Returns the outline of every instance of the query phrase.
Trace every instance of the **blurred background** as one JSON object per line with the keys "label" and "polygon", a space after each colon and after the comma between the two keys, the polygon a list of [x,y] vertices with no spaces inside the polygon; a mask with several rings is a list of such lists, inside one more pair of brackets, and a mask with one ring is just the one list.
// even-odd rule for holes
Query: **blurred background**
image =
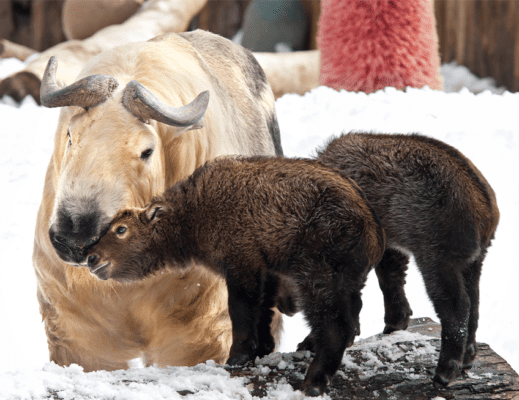
{"label": "blurred background", "polygon": [[[441,64],[454,63],[466,67],[478,78],[491,78],[496,87],[513,92],[519,91],[519,0],[434,0],[433,6],[436,23]],[[145,6],[146,0],[0,0],[0,54],[2,58],[12,57],[23,58],[35,51],[40,52],[69,39],[84,39],[110,24],[120,24],[130,17],[141,7]],[[199,28],[213,32],[238,42],[255,52],[279,52],[317,50],[317,39],[321,0],[210,0],[190,22],[188,30]]]}

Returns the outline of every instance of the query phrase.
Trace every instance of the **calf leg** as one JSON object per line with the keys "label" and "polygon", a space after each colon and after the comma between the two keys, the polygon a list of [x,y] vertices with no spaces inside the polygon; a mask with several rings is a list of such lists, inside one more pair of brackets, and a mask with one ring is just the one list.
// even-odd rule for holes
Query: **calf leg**
{"label": "calf leg", "polygon": [[[355,331],[355,335],[359,336],[361,332],[360,329],[360,313],[362,306],[362,302],[360,292],[355,293],[351,294],[349,299],[346,304],[348,304],[350,308],[351,312],[352,322],[354,325]],[[314,334],[313,330],[302,342],[298,344],[297,349],[299,351],[303,350],[303,351],[307,350],[315,353],[315,341]],[[347,347],[349,347],[353,344],[354,338],[352,338],[350,342],[347,343]]]}
{"label": "calf leg", "polygon": [[412,311],[406,297],[404,289],[407,266],[409,261],[409,257],[403,253],[394,249],[388,248],[385,251],[382,259],[375,269],[381,290],[384,296],[385,318],[384,316],[385,327],[383,333],[388,334],[397,330],[404,330],[407,328]]}
{"label": "calf leg", "polygon": [[315,396],[323,393],[331,378],[339,368],[346,347],[353,343],[356,331],[355,322],[352,317],[351,302],[351,295],[342,293],[344,289],[339,286],[333,274],[329,274],[324,271],[318,277],[314,276],[313,281],[302,287],[303,291],[309,295],[302,297],[303,310],[311,328],[310,339],[315,350],[315,356],[308,369],[304,383],[305,395]]}
{"label": "calf leg", "polygon": [[258,326],[258,345],[255,356],[262,357],[273,352],[275,348],[275,343],[274,338],[271,332],[271,325],[274,314],[273,308],[276,304],[276,300],[279,289],[279,278],[273,274],[267,273],[263,294],[263,298],[261,302]]}
{"label": "calf leg", "polygon": [[241,269],[247,272],[247,277],[233,273],[239,269],[231,267],[227,269],[226,280],[228,291],[228,297],[229,313],[232,324],[232,330],[233,342],[227,364],[232,365],[241,365],[254,358],[258,345],[258,323],[260,316],[260,303],[262,296],[264,274],[260,272],[247,271],[247,269]]}
{"label": "calf leg", "polygon": [[456,261],[446,261],[428,262],[417,259],[417,263],[423,275],[426,289],[441,323],[442,329],[441,340],[441,349],[434,381],[446,385],[460,374],[463,363],[465,348],[467,341],[469,314],[471,305],[470,298],[467,292],[462,274],[464,262]]}
{"label": "calf leg", "polygon": [[484,251],[463,273],[464,284],[470,299],[470,312],[469,316],[467,341],[464,355],[462,369],[470,369],[475,359],[477,347],[476,342],[476,331],[478,326],[479,312],[479,283],[481,274],[482,264],[487,250]]}

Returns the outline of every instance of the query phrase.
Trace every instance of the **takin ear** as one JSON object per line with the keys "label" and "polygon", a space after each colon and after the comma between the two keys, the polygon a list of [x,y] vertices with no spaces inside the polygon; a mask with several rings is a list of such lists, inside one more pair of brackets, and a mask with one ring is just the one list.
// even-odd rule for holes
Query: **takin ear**
{"label": "takin ear", "polygon": [[148,207],[146,211],[146,216],[148,220],[148,222],[153,223],[157,222],[160,218],[161,215],[166,211],[167,207],[165,204],[161,203],[155,203]]}

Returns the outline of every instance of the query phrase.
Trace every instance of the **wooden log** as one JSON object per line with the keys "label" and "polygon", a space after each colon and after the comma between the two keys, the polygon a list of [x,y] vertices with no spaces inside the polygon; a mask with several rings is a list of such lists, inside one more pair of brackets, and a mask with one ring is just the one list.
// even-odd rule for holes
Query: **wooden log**
{"label": "wooden log", "polygon": [[[413,319],[408,330],[385,335],[380,334],[357,342],[345,352],[342,365],[332,379],[326,393],[331,399],[410,400],[477,400],[498,399],[519,400],[519,375],[486,344],[478,343],[478,356],[472,369],[464,373],[447,387],[436,386],[432,381],[439,355],[441,327],[429,318]],[[147,371],[136,369],[125,371],[83,373],[72,367],[59,370],[51,365],[45,368],[52,375],[38,378],[47,386],[48,398],[59,399],[64,398],[55,382],[61,379],[67,382],[89,382],[89,393],[96,398],[104,398],[103,393],[95,393],[96,382],[102,382],[114,388],[134,388],[136,397],[152,389],[162,389],[170,394],[172,389],[181,396],[195,395],[199,398],[276,398],[302,398],[301,393],[293,392],[300,389],[313,355],[308,351],[291,353],[274,353],[243,366],[234,367],[218,365],[211,361],[192,367],[172,367],[165,369],[150,367]],[[69,385],[68,397],[85,393],[79,385]],[[171,381],[172,388],[165,387]],[[17,381],[24,381],[22,376]]]}
{"label": "wooden log", "polygon": [[264,70],[273,91],[276,99],[288,93],[303,94],[308,91],[319,86],[320,58],[320,54],[319,50],[306,51],[286,53],[253,53],[256,58]]}
{"label": "wooden log", "polygon": [[28,47],[11,42],[5,39],[0,39],[0,58],[9,58],[13,57],[18,59],[24,61],[31,55],[36,53],[37,51]]}
{"label": "wooden log", "polygon": [[170,32],[182,32],[186,30],[190,21],[200,10],[206,4],[207,0],[148,0],[137,13],[122,24],[109,26],[99,31],[92,36],[82,41],[74,40],[63,42],[41,53],[25,67],[23,71],[6,78],[7,83],[3,84],[0,93],[0,98],[9,93],[16,98],[23,98],[28,94],[32,95],[39,102],[39,85],[37,89],[33,86],[25,87],[22,73],[31,73],[41,81],[46,65],[51,56],[56,56],[60,65],[57,71],[57,80],[61,80],[66,84],[72,83],[87,61],[93,56],[104,50],[126,43],[138,41],[144,41],[156,36]]}
{"label": "wooden log", "polygon": [[[387,343],[391,336],[380,334],[359,343],[346,350],[347,364],[343,364],[332,379],[327,393],[331,399],[420,400],[439,398],[465,400],[504,399],[519,400],[519,376],[504,359],[499,356],[486,344],[478,343],[478,355],[472,369],[463,372],[462,376],[445,387],[438,386],[432,382],[439,354],[441,326],[428,318],[418,318],[411,321],[408,331],[432,337],[432,340],[398,340]],[[280,369],[275,367],[277,360],[268,361],[269,356],[257,365],[249,365],[239,368],[225,367],[234,376],[248,377],[252,385],[250,389],[252,396],[264,397],[268,386],[285,380],[295,389],[299,389],[311,359],[299,353],[281,355],[293,369]],[[263,364],[269,366],[270,371],[266,374],[261,373]]]}

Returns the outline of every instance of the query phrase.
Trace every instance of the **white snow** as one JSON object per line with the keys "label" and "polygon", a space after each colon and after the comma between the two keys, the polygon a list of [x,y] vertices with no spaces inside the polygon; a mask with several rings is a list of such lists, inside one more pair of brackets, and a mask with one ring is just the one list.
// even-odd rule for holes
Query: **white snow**
{"label": "white snow", "polygon": [[[519,303],[519,261],[514,257],[519,220],[519,94],[503,93],[494,87],[491,81],[477,79],[461,67],[443,65],[446,90],[455,90],[464,85],[474,92],[484,91],[476,95],[466,88],[450,93],[421,89],[408,89],[405,93],[391,88],[368,95],[363,93],[337,92],[324,86],[302,96],[287,95],[278,100],[276,104],[284,151],[287,156],[309,156],[333,134],[353,130],[366,130],[390,133],[420,132],[444,141],[462,151],[481,170],[496,192],[501,217],[494,242],[484,263],[481,284],[480,318],[477,340],[488,344],[519,372],[519,316],[516,308]],[[227,373],[210,362],[191,368],[136,368],[128,371],[85,373],[77,366],[62,368],[48,362],[47,344],[36,299],[35,281],[31,258],[36,214],[40,202],[45,172],[53,147],[53,137],[59,110],[39,107],[29,97],[18,108],[7,98],[0,101],[0,118],[2,125],[0,132],[0,208],[4,210],[0,225],[0,399],[38,399],[47,397],[46,387],[54,390],[60,398],[95,398],[148,399],[179,398],[177,391],[187,390],[194,393],[187,398],[252,399],[242,378],[230,378]],[[376,278],[372,272],[364,290],[361,317],[362,339],[378,333],[383,329],[383,302]],[[406,290],[415,317],[428,316],[435,319],[436,315],[426,295],[421,278],[413,261],[410,266]],[[285,320],[285,332],[280,351],[292,352],[309,331],[300,314]],[[292,399],[303,397],[300,392],[294,392],[288,384],[281,384],[269,390],[269,398]],[[23,67],[19,60],[0,60],[0,79]],[[281,355],[272,364],[258,365],[258,369],[292,368]],[[391,349],[390,342],[386,348],[388,360],[399,355]],[[371,368],[376,367],[377,360],[366,355],[366,362]],[[346,352],[344,362],[349,365]]]}

